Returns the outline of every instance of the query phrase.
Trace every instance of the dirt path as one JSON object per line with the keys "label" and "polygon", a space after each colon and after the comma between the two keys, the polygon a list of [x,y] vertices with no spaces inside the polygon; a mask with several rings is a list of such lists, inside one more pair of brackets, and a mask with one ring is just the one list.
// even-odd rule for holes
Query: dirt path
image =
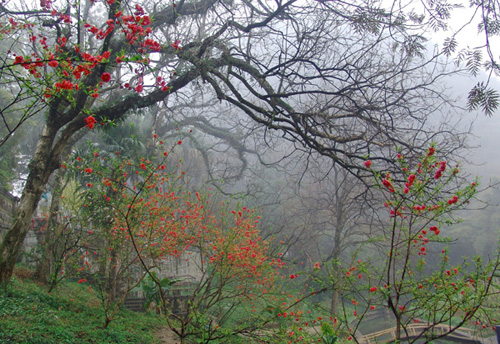
{"label": "dirt path", "polygon": [[178,338],[173,331],[171,331],[169,327],[166,326],[161,328],[155,332],[155,337],[160,340],[162,344],[178,344],[179,342]]}

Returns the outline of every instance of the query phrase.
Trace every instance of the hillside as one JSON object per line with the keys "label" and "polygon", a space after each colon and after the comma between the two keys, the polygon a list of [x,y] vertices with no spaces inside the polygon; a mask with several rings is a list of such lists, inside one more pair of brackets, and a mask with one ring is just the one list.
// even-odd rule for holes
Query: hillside
{"label": "hillside", "polygon": [[96,292],[89,292],[89,287],[75,282],[65,282],[49,295],[43,287],[38,285],[28,278],[22,278],[28,274],[26,270],[17,270],[16,276],[6,289],[0,289],[0,343],[28,343],[32,344],[55,343],[161,343],[161,339],[154,335],[163,327],[161,319],[152,314],[135,313],[127,310],[120,310],[116,320],[110,323],[107,329],[102,328],[104,320],[102,311]]}

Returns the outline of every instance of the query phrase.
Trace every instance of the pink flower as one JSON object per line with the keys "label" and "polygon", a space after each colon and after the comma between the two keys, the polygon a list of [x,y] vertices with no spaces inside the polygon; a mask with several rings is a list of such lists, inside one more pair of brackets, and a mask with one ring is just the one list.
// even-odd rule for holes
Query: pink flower
{"label": "pink flower", "polygon": [[143,90],[143,86],[144,85],[140,84],[138,85],[137,85],[135,89],[137,91],[135,92],[141,93]]}

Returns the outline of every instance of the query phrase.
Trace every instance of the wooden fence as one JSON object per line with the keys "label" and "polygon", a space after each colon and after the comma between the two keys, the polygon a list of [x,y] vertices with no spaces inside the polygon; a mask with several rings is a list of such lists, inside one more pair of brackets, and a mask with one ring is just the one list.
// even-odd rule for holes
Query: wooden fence
{"label": "wooden fence", "polygon": [[[438,335],[441,335],[449,332],[453,327],[441,324],[432,326],[432,324],[424,323],[414,323],[406,327],[406,331],[402,330],[402,337],[407,338],[416,337],[423,332],[423,331],[432,327],[432,332]],[[396,338],[397,327],[394,327],[362,336],[358,339],[360,344],[369,344],[393,342]],[[477,339],[476,330],[460,327],[460,328],[449,334],[446,337],[451,339],[463,341],[467,343],[482,343]],[[384,341],[379,341],[376,339],[381,339]]]}

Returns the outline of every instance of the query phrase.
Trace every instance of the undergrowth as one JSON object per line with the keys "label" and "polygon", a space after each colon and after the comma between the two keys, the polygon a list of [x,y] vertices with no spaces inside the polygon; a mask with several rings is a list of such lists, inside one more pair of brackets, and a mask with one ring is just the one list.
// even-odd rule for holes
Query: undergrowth
{"label": "undergrowth", "polygon": [[157,329],[162,327],[161,319],[152,314],[136,313],[124,309],[120,310],[119,317],[109,325],[107,329],[102,329],[103,317],[99,301],[93,292],[89,292],[89,288],[76,282],[63,282],[53,293],[48,294],[45,289],[29,279],[22,279],[14,277],[6,289],[0,289],[0,343],[4,344],[11,343],[47,344],[54,343],[159,343],[153,334]]}

